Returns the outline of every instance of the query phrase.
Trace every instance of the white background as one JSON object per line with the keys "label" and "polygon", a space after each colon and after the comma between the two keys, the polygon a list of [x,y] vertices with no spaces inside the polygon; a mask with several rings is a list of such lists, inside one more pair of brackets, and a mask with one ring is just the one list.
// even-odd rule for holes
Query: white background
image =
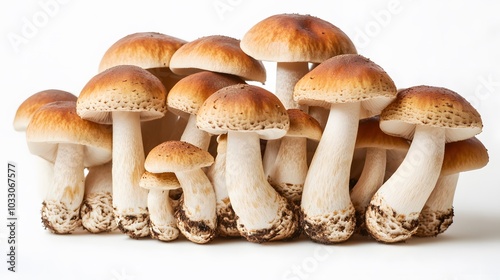
{"label": "white background", "polygon": [[[92,279],[121,280],[184,277],[188,279],[214,277],[241,279],[354,279],[369,278],[404,279],[500,279],[500,188],[499,184],[500,134],[498,127],[500,100],[500,28],[499,5],[494,1],[414,1],[398,0],[360,1],[260,1],[238,0],[174,1],[114,1],[38,0],[34,1],[3,1],[0,8],[1,92],[0,125],[1,175],[0,198],[0,279]],[[422,84],[447,87],[465,96],[483,116],[484,130],[478,137],[489,150],[490,162],[485,168],[461,174],[454,205],[456,217],[454,223],[446,233],[436,238],[422,239],[414,238],[405,243],[393,245],[379,244],[368,238],[354,237],[342,244],[328,246],[316,244],[304,239],[286,243],[253,244],[240,240],[220,240],[204,245],[196,245],[183,239],[170,243],[148,240],[133,240],[121,234],[92,235],[83,233],[59,236],[50,234],[42,228],[39,212],[41,202],[31,156],[26,148],[24,135],[13,130],[12,121],[18,105],[33,93],[50,88],[64,89],[78,95],[83,86],[96,72],[101,57],[109,46],[123,36],[140,31],[157,31],[189,41],[202,36],[220,34],[240,38],[254,24],[268,16],[284,12],[309,14],[328,20],[346,32],[352,39],[360,54],[370,58],[386,70],[399,88]],[[18,273],[7,273],[6,255],[8,231],[6,225],[7,161],[15,161],[18,166]],[[274,65],[266,62],[268,81],[264,87],[273,90]]]}

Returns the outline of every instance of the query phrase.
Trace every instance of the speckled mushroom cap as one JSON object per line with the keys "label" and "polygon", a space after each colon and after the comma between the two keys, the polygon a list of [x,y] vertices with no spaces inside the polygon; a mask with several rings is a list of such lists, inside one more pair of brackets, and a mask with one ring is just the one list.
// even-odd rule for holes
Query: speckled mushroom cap
{"label": "speckled mushroom cap", "polygon": [[407,139],[412,139],[416,125],[422,125],[445,128],[445,132],[446,142],[451,142],[463,140],[474,136],[482,131],[482,123],[481,116],[469,102],[457,93],[448,89],[440,87],[424,86],[414,86],[398,92],[396,99],[391,102],[382,112],[380,116],[380,128],[387,134],[403,137]]}
{"label": "speckled mushroom cap", "polygon": [[77,98],[76,96],[68,92],[62,90],[52,89],[41,91],[34,94],[29,97],[18,107],[13,123],[14,129],[17,131],[25,131],[32,117],[36,110],[42,106],[52,102],[59,101],[75,101],[76,103]]}
{"label": "speckled mushroom cap", "polygon": [[40,107],[33,116],[26,130],[26,137],[28,146],[31,153],[39,156],[51,162],[55,161],[57,154],[57,146],[61,143],[70,143],[84,146],[84,166],[89,167],[103,164],[111,160],[112,146],[112,134],[111,127],[84,120],[77,115],[74,101],[58,101]]}
{"label": "speckled mushroom cap", "polygon": [[269,17],[257,23],[243,36],[240,45],[243,51],[253,57],[259,60],[282,62],[312,62],[319,63],[336,55],[349,53],[353,54],[357,53],[355,46],[346,34],[336,26],[322,19],[308,15],[292,14],[277,14]]}
{"label": "speckled mushroom cap", "polygon": [[153,173],[174,172],[181,172],[209,166],[213,164],[214,160],[213,156],[208,152],[197,147],[189,143],[181,141],[166,141],[152,149],[146,158],[145,163],[145,170]]}
{"label": "speckled mushroom cap", "polygon": [[180,184],[175,174],[171,172],[153,173],[147,171],[143,173],[143,174],[139,182],[139,186],[146,189],[151,190],[172,190],[176,189],[181,188]]}
{"label": "speckled mushroom cap", "polygon": [[377,148],[395,150],[409,150],[410,143],[406,139],[399,137],[392,136],[385,133],[380,129],[379,122],[379,116],[375,116],[373,117],[360,120],[358,130],[356,141],[355,148]]}
{"label": "speckled mushroom cap", "polygon": [[204,70],[235,75],[249,81],[256,81],[264,83],[266,79],[266,71],[262,63],[246,54],[240,49],[240,41],[234,38],[218,35],[213,35],[200,38],[185,44],[176,51],[172,57],[170,63],[170,68],[173,73],[180,75],[189,75]]}
{"label": "speckled mushroom cap", "polygon": [[218,90],[227,86],[237,84],[244,84],[245,82],[237,76],[206,71],[202,71],[188,76],[182,79],[175,84],[169,92],[167,98],[167,104],[169,111],[173,112],[178,115],[191,114],[196,115],[203,102],[212,94]]}
{"label": "speckled mushroom cap", "polygon": [[488,151],[480,140],[474,137],[465,140],[448,143],[445,146],[445,153],[440,176],[444,176],[471,170],[479,169],[487,165],[489,158]]}
{"label": "speckled mushroom cap", "polygon": [[379,114],[383,108],[393,100],[397,94],[397,90],[393,81],[385,71],[379,66],[367,58],[356,54],[346,54],[336,56],[324,61],[312,70],[297,82],[294,89],[293,97],[299,104],[311,106],[318,106],[329,108],[332,103],[338,103],[361,102],[361,107],[360,118],[370,117]]}
{"label": "speckled mushroom cap", "polygon": [[94,76],[83,88],[78,98],[77,105],[77,112],[80,117],[97,123],[108,124],[112,124],[111,112],[116,111],[140,112],[141,121],[147,121],[163,117],[166,111],[166,91],[161,81],[152,74],[138,66],[126,65],[119,65],[108,69]]}
{"label": "speckled mushroom cap", "polygon": [[288,114],[284,106],[276,96],[270,92],[258,86],[243,84],[226,87],[216,92],[209,97],[198,111],[197,120],[197,124],[198,128],[207,132],[215,135],[227,133],[227,131],[254,132],[259,134],[261,138],[267,140],[280,138],[285,135],[289,127],[289,119]]}
{"label": "speckled mushroom cap", "polygon": [[121,65],[135,65],[147,69],[152,68],[169,67],[171,57],[179,47],[186,43],[186,41],[164,34],[153,32],[140,32],[125,36],[114,43],[105,53],[101,60],[99,67],[99,72],[103,71],[114,66]]}
{"label": "speckled mushroom cap", "polygon": [[308,114],[299,109],[288,109],[287,112],[289,117],[290,123],[289,128],[286,134],[287,137],[300,137],[307,138],[312,140],[319,141],[322,135],[322,128],[318,121]]}

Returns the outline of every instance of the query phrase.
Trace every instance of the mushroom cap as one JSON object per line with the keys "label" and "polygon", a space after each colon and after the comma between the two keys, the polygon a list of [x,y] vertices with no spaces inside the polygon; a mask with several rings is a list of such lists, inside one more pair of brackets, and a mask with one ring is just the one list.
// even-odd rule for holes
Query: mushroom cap
{"label": "mushroom cap", "polygon": [[288,109],[287,112],[289,117],[290,123],[289,128],[286,134],[287,137],[300,137],[307,138],[312,140],[319,141],[322,135],[322,128],[318,121],[314,118],[308,114],[299,109]]}
{"label": "mushroom cap", "polygon": [[74,101],[59,101],[50,103],[39,108],[34,115],[26,130],[26,136],[28,147],[31,153],[39,156],[50,162],[54,162],[57,155],[58,144],[63,143],[69,143],[84,146],[84,166],[89,167],[103,164],[111,160],[112,150],[112,132],[111,127],[82,119],[77,115]]}
{"label": "mushroom cap", "polygon": [[142,176],[139,182],[139,187],[150,190],[172,190],[177,189],[181,187],[179,182],[175,174],[171,172],[156,173],[152,173],[147,171],[145,171]]}
{"label": "mushroom cap", "polygon": [[235,75],[250,81],[256,81],[264,83],[266,79],[266,71],[262,62],[251,57],[242,51],[240,47],[240,41],[234,38],[218,35],[213,35],[200,38],[185,44],[176,51],[172,57],[170,63],[170,68],[173,73],[180,75],[189,75],[204,70]]}
{"label": "mushroom cap", "polygon": [[445,152],[441,172],[441,176],[451,175],[457,173],[481,168],[487,165],[489,161],[488,151],[480,140],[474,137],[464,140],[445,144]]}
{"label": "mushroom cap", "polygon": [[198,128],[212,134],[223,134],[229,131],[252,132],[259,134],[261,138],[267,140],[280,138],[285,135],[289,127],[289,119],[288,114],[285,108],[278,98],[273,94],[265,89],[257,86],[245,84],[239,84],[226,87],[219,90],[210,96],[204,103],[199,110],[197,116],[197,124]]}
{"label": "mushroom cap", "polygon": [[173,172],[181,172],[206,167],[212,165],[214,161],[213,157],[210,153],[195,146],[189,143],[181,141],[166,141],[153,148],[145,159],[145,169],[150,172],[154,173]]}
{"label": "mushroom cap", "polygon": [[464,98],[457,93],[446,88],[429,86],[414,86],[398,92],[396,99],[391,102],[382,112],[380,116],[380,128],[387,134],[403,137],[412,140],[416,125],[422,125],[445,128],[445,132],[446,142],[451,142],[463,140],[474,136],[482,131],[482,123],[481,116],[471,104]]}
{"label": "mushroom cap", "polygon": [[124,37],[115,42],[105,53],[100,62],[99,68],[99,72],[103,71],[114,66],[121,65],[134,65],[139,66],[145,69],[165,67],[169,67],[171,57],[179,47],[186,43],[186,41],[164,34],[153,32],[138,32]]}
{"label": "mushroom cap", "polygon": [[17,131],[25,131],[33,115],[37,109],[46,104],[57,101],[76,101],[77,97],[70,93],[62,90],[52,89],[41,91],[34,94],[29,97],[18,107],[13,123],[14,129]]}
{"label": "mushroom cap", "polygon": [[166,111],[166,98],[167,94],[165,88],[159,79],[149,72],[137,66],[129,65],[119,65],[108,69],[94,76],[83,88],[78,98],[77,105],[77,112],[79,116],[85,119],[104,124],[112,124],[112,119],[111,114],[114,111],[131,112],[140,112],[141,121],[146,121],[156,119],[163,117]]}
{"label": "mushroom cap", "polygon": [[332,103],[338,103],[361,102],[361,118],[371,117],[380,113],[382,109],[394,99],[397,93],[396,87],[393,81],[385,71],[379,66],[370,60],[360,55],[354,54],[345,54],[332,57],[321,63],[298,81],[295,86],[293,96],[294,100],[303,105],[318,106],[329,108]]}
{"label": "mushroom cap", "polygon": [[374,117],[368,118],[360,120],[358,130],[356,141],[355,148],[377,148],[389,150],[409,150],[410,143],[406,139],[399,137],[389,135],[385,133],[380,129],[379,120],[379,115]]}
{"label": "mushroom cap", "polygon": [[243,51],[253,57],[259,60],[282,62],[310,62],[319,63],[332,57],[340,54],[353,53],[357,53],[355,46],[348,36],[336,26],[322,19],[308,15],[292,14],[277,14],[269,17],[255,24],[243,37],[240,44]]}
{"label": "mushroom cap", "polygon": [[237,76],[206,71],[202,71],[188,76],[182,79],[175,84],[169,92],[167,98],[167,104],[169,111],[170,111],[178,115],[192,114],[196,115],[196,114],[203,103],[209,96],[218,90],[227,86],[237,84],[244,84],[245,82]]}

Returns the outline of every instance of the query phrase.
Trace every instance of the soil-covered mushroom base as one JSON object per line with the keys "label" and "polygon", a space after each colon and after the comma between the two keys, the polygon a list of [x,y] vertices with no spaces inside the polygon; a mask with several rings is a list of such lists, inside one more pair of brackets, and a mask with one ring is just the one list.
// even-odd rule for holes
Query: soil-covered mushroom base
{"label": "soil-covered mushroom base", "polygon": [[313,241],[324,244],[331,244],[346,241],[353,233],[356,225],[355,218],[355,212],[354,208],[351,204],[347,209],[332,212],[326,215],[316,216],[315,217],[309,216],[302,212],[302,225],[304,233]]}
{"label": "soil-covered mushroom base", "polygon": [[110,192],[102,192],[89,195],[85,198],[82,204],[80,212],[81,217],[82,221],[82,225],[88,232],[95,233],[99,233],[112,231],[116,229],[118,225],[114,216],[112,202],[112,196]]}
{"label": "soil-covered mushroom base", "polygon": [[150,235],[149,226],[149,214],[147,208],[141,209],[135,213],[124,211],[123,212],[119,211],[115,207],[114,211],[115,217],[117,220],[118,228],[121,232],[126,234],[130,237],[136,239],[147,237]]}
{"label": "soil-covered mushroom base", "polygon": [[453,207],[443,211],[433,210],[425,206],[419,217],[419,225],[417,230],[414,236],[423,237],[434,237],[442,233],[447,230],[449,226],[453,223],[453,218],[454,214]]}
{"label": "soil-covered mushroom base", "polygon": [[45,228],[56,234],[67,234],[72,232],[80,226],[81,226],[81,221],[79,211],[79,207],[75,209],[68,209],[67,205],[63,202],[57,201],[45,201],[42,203],[41,216],[42,222]]}

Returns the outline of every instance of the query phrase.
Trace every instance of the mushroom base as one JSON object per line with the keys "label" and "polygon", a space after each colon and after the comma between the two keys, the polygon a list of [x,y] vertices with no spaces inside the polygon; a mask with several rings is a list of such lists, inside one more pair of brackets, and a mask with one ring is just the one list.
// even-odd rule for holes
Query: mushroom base
{"label": "mushroom base", "polygon": [[423,237],[434,237],[442,233],[447,230],[449,226],[453,223],[453,219],[454,213],[453,208],[448,209],[444,211],[433,210],[425,206],[419,217],[419,225],[417,230],[414,236]]}
{"label": "mushroom base", "polygon": [[85,198],[80,209],[80,213],[82,221],[82,225],[84,229],[91,233],[96,233],[109,232],[115,230],[118,226],[115,219],[113,212],[112,200],[112,196],[110,192],[102,192],[98,193],[92,194]]}
{"label": "mushroom base", "polygon": [[223,200],[223,201],[217,204],[217,235],[221,237],[241,237],[240,233],[237,228],[237,217],[229,201],[229,198],[227,198],[227,202]]}
{"label": "mushroom base", "polygon": [[279,202],[277,218],[270,223],[270,227],[265,229],[249,230],[242,224],[238,221],[237,227],[241,235],[251,242],[257,243],[261,243],[269,241],[283,240],[295,238],[299,236],[301,232],[301,229],[299,225],[300,216],[299,211],[296,206],[283,197],[278,196]]}
{"label": "mushroom base", "polygon": [[323,244],[332,244],[346,241],[354,232],[356,223],[355,220],[355,210],[351,203],[348,208],[330,213],[325,215],[315,216],[309,216],[302,212],[303,221],[302,222],[303,231],[312,241]]}
{"label": "mushroom base", "polygon": [[156,224],[152,221],[150,221],[150,234],[153,239],[156,239],[162,241],[172,241],[178,238],[179,234],[179,230],[177,229],[176,225],[168,225]]}
{"label": "mushroom base", "polygon": [[189,240],[195,243],[201,244],[206,243],[210,241],[215,238],[216,234],[216,226],[210,226],[210,224],[215,224],[214,222],[208,221],[203,220],[199,221],[192,220],[186,213],[184,206],[184,197],[181,197],[180,202],[180,206],[175,212],[175,216],[177,220],[177,226],[182,234]]}
{"label": "mushroom base", "polygon": [[355,233],[359,234],[363,236],[368,236],[369,234],[367,230],[365,220],[365,216],[366,208],[365,208],[361,211],[356,210],[355,216],[356,218],[356,222]]}
{"label": "mushroom base", "polygon": [[42,222],[45,228],[56,234],[68,234],[74,231],[81,225],[81,221],[79,211],[79,207],[75,209],[68,209],[68,206],[64,202],[56,201],[45,201],[42,203],[41,216]]}
{"label": "mushroom base", "polygon": [[377,241],[385,243],[392,243],[404,241],[410,238],[417,230],[419,213],[411,213],[407,215],[399,214],[392,208],[380,197],[376,194],[369,205],[365,214],[365,221],[368,232]]}
{"label": "mushroom base", "polygon": [[136,211],[132,212],[122,211],[118,211],[115,207],[114,211],[115,219],[117,220],[118,228],[122,233],[126,234],[133,239],[137,239],[149,236],[150,235],[149,226],[149,214],[147,208],[143,208],[135,209]]}
{"label": "mushroom base", "polygon": [[300,205],[302,196],[303,184],[281,183],[277,183],[272,181],[272,179],[268,177],[268,180],[272,187],[281,195],[296,205]]}

